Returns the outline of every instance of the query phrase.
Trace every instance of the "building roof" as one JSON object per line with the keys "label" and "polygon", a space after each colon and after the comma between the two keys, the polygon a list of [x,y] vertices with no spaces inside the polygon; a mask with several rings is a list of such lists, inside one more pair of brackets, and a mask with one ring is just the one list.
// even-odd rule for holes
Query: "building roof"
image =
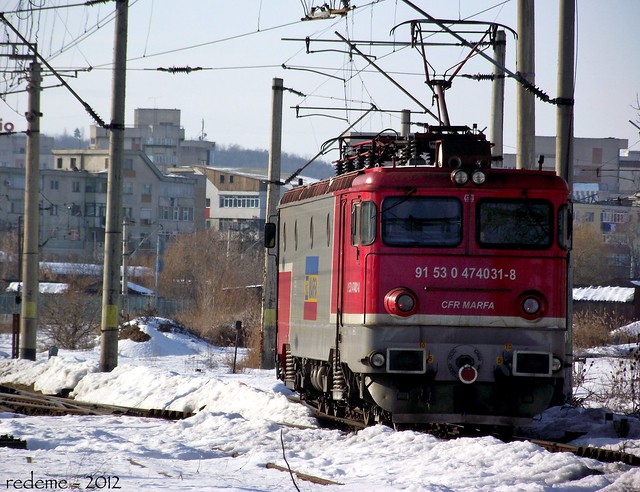
{"label": "building roof", "polygon": [[573,301],[609,302],[621,302],[619,303],[633,302],[634,298],[635,289],[628,287],[604,286],[592,286],[588,287],[573,288]]}

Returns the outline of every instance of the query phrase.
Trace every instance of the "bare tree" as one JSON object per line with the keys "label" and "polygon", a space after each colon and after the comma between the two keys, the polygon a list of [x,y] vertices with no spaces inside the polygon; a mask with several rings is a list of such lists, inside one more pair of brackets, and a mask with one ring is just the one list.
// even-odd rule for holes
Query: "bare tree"
{"label": "bare tree", "polygon": [[575,226],[573,233],[573,262],[574,285],[579,286],[598,285],[612,276],[608,257],[610,253],[608,247],[603,241],[601,232],[594,226],[590,224],[580,224]]}
{"label": "bare tree", "polygon": [[235,232],[229,234],[209,230],[179,236],[167,246],[164,257],[164,268],[160,280],[160,292],[163,296],[190,300],[193,304],[193,309],[182,316],[182,321],[204,336],[214,339],[219,339],[221,330],[234,324],[234,320],[242,320],[244,324],[255,323],[259,320],[260,300],[260,291],[259,287],[262,283],[262,247],[257,238],[249,236],[242,238],[237,236],[241,233]]}
{"label": "bare tree", "polygon": [[640,271],[640,213],[634,211],[629,213],[629,220],[623,224],[620,224],[619,229],[615,230],[620,238],[620,247],[625,249],[628,253],[629,263],[627,270],[629,278],[637,278]]}
{"label": "bare tree", "polygon": [[[0,280],[5,284],[12,280],[16,280],[19,278],[18,243],[18,236],[17,231],[5,231],[0,234]],[[6,285],[2,285],[3,290]]]}
{"label": "bare tree", "polygon": [[86,294],[87,284],[93,282],[93,279],[77,277],[68,280],[67,289],[64,293],[47,295],[39,316],[42,324],[41,332],[46,336],[49,343],[60,348],[73,349],[82,349],[90,347],[99,334],[100,320],[100,298],[94,295],[95,302],[90,302],[92,298]]}
{"label": "bare tree", "polygon": [[632,104],[632,108],[638,111],[638,117],[637,117],[635,122],[631,121],[630,122],[633,126],[640,130],[640,97],[637,93],[636,96],[636,103],[634,107]]}

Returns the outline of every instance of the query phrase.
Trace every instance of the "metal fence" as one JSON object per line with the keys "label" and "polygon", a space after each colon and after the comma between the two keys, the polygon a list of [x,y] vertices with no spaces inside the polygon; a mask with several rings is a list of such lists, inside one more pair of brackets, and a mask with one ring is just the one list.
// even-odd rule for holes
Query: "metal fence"
{"label": "metal fence", "polygon": [[[170,318],[182,312],[187,311],[191,308],[192,303],[187,300],[170,299],[160,298],[156,299],[150,296],[133,296],[129,295],[127,298],[128,312],[131,318],[140,315],[147,315],[152,313],[158,316]],[[16,293],[0,293],[0,314],[4,315],[16,313],[20,312],[20,305],[16,304]],[[101,309],[101,296],[85,296],[87,307],[94,309]],[[56,294],[44,294],[39,296],[39,305],[40,311],[46,303],[48,299]]]}

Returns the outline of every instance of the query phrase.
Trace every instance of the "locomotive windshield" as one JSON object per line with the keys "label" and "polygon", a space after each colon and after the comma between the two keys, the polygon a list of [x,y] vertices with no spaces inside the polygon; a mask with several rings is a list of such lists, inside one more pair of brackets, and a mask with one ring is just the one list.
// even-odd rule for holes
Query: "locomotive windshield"
{"label": "locomotive windshield", "polygon": [[477,238],[479,245],[486,247],[524,249],[542,249],[550,247],[553,241],[552,213],[554,208],[551,203],[544,200],[531,200],[527,199],[507,200],[486,199],[479,202],[476,219]]}
{"label": "locomotive windshield", "polygon": [[462,238],[462,205],[458,199],[447,197],[391,197],[385,199],[382,206],[382,239],[385,244],[393,246],[450,247],[460,244]]}

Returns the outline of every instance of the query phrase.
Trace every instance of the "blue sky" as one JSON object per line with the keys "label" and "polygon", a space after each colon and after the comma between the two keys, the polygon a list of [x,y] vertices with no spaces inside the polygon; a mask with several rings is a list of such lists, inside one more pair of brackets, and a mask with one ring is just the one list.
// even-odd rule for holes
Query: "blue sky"
{"label": "blue sky", "polygon": [[[271,82],[274,77],[282,78],[286,87],[307,95],[303,97],[287,91],[284,96],[283,150],[313,157],[322,143],[340,133],[363,113],[359,112],[307,110],[303,107],[366,108],[373,102],[378,108],[420,110],[415,103],[357,56],[336,52],[306,54],[305,43],[282,38],[339,40],[336,31],[352,39],[409,40],[409,29],[405,26],[390,34],[392,27],[420,16],[402,1],[390,0],[361,4],[345,18],[301,23],[303,0],[191,0],[183,2],[164,0],[130,0],[126,116],[127,125],[132,125],[134,108],[180,108],[187,139],[199,137],[203,124],[208,139],[223,145],[237,144],[249,148],[268,148],[270,139]],[[627,120],[640,118],[634,107],[640,90],[640,66],[636,33],[640,10],[640,2],[625,0],[580,0],[577,5],[575,136],[582,137],[612,137],[628,139],[631,150],[640,150],[640,135]],[[107,122],[110,118],[111,69],[113,45],[113,23],[105,21],[114,9],[113,3],[42,11],[34,16],[11,14],[19,1],[0,1],[8,20],[32,40],[37,36],[39,50],[57,70],[79,69],[76,76],[66,79],[76,92]],[[558,0],[536,1],[536,85],[553,98],[557,95]],[[516,1],[452,0],[414,2],[434,17],[450,19],[465,18],[495,22],[516,28]],[[42,131],[52,135],[79,128],[87,135],[93,121],[78,101],[63,87],[52,87],[41,93]],[[447,97],[452,124],[489,126],[491,83],[455,78]],[[431,94],[424,81],[421,58],[414,49],[370,48],[360,47],[375,56],[378,64],[390,72],[414,97],[433,110]],[[26,129],[27,94],[18,92],[0,103],[0,117],[15,124],[16,131]],[[505,152],[515,152],[515,81],[508,80],[505,105]],[[428,48],[427,57],[440,75],[466,56],[466,50],[459,48]],[[550,104],[536,102],[536,134],[555,135],[556,108]],[[397,113],[374,113],[354,129],[366,132],[400,127]],[[490,73],[493,67],[477,56],[464,67],[462,73]],[[515,40],[508,35],[507,67],[515,72]],[[203,67],[189,74],[161,72],[157,68]],[[313,43],[310,48],[341,50],[341,43]],[[45,6],[67,6],[74,1],[46,0]],[[300,105],[299,114],[320,113],[331,116],[296,117],[295,105]],[[419,114],[413,119],[434,125],[432,117]],[[43,86],[56,85],[53,77],[46,77]],[[4,69],[16,66],[2,58]]]}

